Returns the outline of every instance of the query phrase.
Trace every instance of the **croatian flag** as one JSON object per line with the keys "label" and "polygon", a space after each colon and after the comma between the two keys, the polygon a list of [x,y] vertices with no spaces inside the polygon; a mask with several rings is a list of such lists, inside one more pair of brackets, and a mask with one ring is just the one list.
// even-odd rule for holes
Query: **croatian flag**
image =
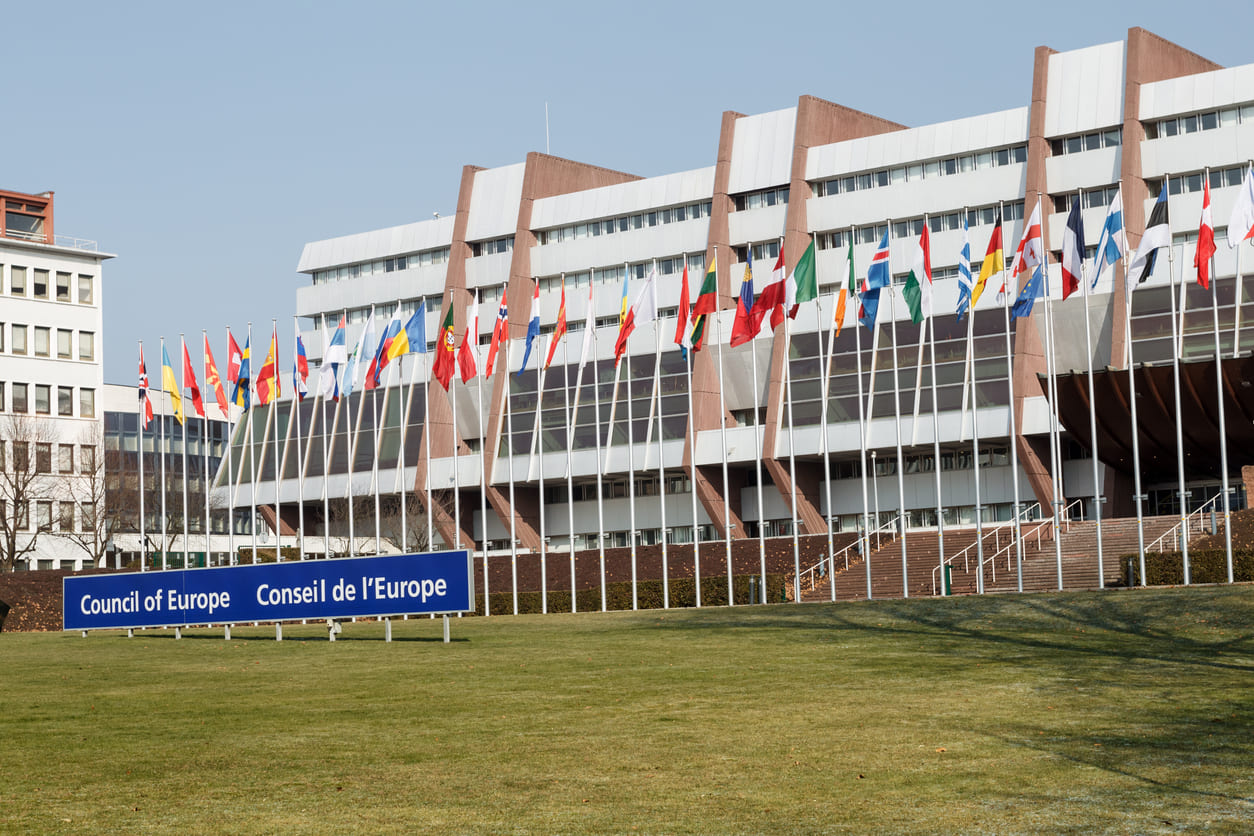
{"label": "croatian flag", "polygon": [[535,340],[540,335],[539,301],[539,284],[536,280],[531,309],[531,317],[528,326],[523,360],[518,373],[520,376],[525,369]]}

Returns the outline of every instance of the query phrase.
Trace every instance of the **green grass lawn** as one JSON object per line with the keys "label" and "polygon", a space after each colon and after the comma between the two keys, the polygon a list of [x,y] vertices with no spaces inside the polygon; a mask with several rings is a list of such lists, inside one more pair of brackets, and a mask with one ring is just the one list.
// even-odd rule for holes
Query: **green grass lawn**
{"label": "green grass lawn", "polygon": [[1137,591],[453,620],[451,645],[442,644],[439,620],[397,622],[394,643],[384,644],[379,623],[346,624],[339,641],[327,643],[324,628],[288,625],[283,643],[273,642],[273,627],[190,632],[180,641],[164,633],[0,634],[0,668],[6,676],[0,832],[249,833],[337,832],[646,833],[1000,832],[1250,832],[1254,825],[1254,586]]}

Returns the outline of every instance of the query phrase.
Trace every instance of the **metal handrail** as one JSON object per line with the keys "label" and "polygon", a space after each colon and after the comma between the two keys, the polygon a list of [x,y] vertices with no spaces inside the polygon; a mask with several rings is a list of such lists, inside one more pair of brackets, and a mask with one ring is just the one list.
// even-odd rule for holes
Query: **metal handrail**
{"label": "metal handrail", "polygon": [[[809,577],[809,589],[813,591],[816,587],[815,577],[819,568],[827,563],[828,558],[824,557],[813,565],[802,571],[799,577],[804,578]],[[859,545],[864,537],[860,537],[833,555],[833,559],[845,556],[846,569],[848,567],[848,553]],[[876,534],[886,528],[895,527],[902,515],[897,515],[889,521],[868,533],[865,538],[869,542],[871,535]],[[881,547],[877,545],[876,550]]]}
{"label": "metal handrail", "polygon": [[[964,563],[964,572],[969,572],[969,552],[990,536],[994,536],[994,545],[997,549],[996,554],[1000,554],[1003,549],[1000,545],[1000,534],[1002,530],[1015,524],[1015,519],[994,525],[991,529],[986,529],[984,534],[974,542],[945,560],[943,565],[952,566],[957,559],[961,557]],[[938,580],[941,564],[933,568],[932,587],[933,595],[937,594]],[[1038,502],[1019,510],[1020,523],[1024,514],[1030,513],[1034,509],[1041,510]],[[1015,542],[1013,536],[1007,547]],[[984,562],[988,562],[987,558]]]}
{"label": "metal handrail", "polygon": [[1223,495],[1223,491],[1216,494],[1194,511],[1180,519],[1180,523],[1173,526],[1145,548],[1146,553],[1153,551],[1164,552],[1164,541],[1171,536],[1173,546],[1172,551],[1178,551],[1180,547],[1180,535],[1183,528],[1185,538],[1188,536],[1188,530],[1191,525],[1190,520],[1196,515],[1199,519],[1198,531],[1201,532],[1201,515],[1212,506],[1218,507],[1218,503]]}

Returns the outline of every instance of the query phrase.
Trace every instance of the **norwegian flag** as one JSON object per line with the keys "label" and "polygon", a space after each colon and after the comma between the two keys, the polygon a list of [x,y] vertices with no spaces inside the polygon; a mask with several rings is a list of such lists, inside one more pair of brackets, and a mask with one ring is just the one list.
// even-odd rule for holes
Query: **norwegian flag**
{"label": "norwegian flag", "polygon": [[507,338],[508,328],[508,314],[506,298],[503,294],[494,326],[493,335],[485,365],[484,376],[489,378],[492,374],[497,353],[503,340]]}
{"label": "norwegian flag", "polygon": [[143,429],[147,429],[154,416],[152,405],[148,393],[149,381],[141,343],[139,355],[138,397],[140,403]]}

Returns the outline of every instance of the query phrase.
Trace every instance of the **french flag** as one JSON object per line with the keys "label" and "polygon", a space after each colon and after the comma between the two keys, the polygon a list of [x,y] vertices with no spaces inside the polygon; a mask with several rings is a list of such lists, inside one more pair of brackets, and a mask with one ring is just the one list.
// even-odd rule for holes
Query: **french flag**
{"label": "french flag", "polygon": [[1079,197],[1073,200],[1064,231],[1061,263],[1063,284],[1063,296],[1064,300],[1079,288],[1085,249],[1083,226]]}

